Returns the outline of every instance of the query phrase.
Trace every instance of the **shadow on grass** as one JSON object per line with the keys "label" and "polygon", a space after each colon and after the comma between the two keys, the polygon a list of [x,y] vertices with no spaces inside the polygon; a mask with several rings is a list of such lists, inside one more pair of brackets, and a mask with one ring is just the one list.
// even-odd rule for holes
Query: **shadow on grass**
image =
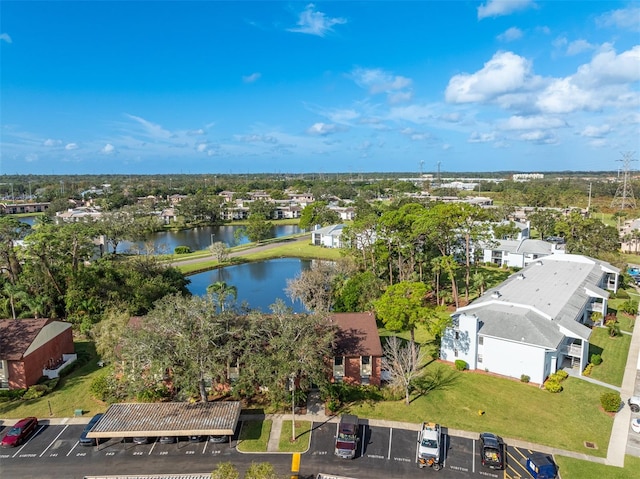
{"label": "shadow on grass", "polygon": [[445,390],[456,384],[459,378],[460,373],[445,366],[437,366],[422,376],[416,379],[413,384],[413,390],[418,393],[409,401],[411,402],[436,390]]}

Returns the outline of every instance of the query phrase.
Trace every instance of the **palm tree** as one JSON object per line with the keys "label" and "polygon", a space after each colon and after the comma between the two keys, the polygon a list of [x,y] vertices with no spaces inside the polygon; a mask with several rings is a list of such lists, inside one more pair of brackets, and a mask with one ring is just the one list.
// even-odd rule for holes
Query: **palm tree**
{"label": "palm tree", "polygon": [[234,286],[229,286],[226,282],[222,281],[217,281],[211,284],[207,288],[207,293],[213,297],[216,300],[218,308],[223,313],[225,309],[225,305],[230,298],[233,298],[234,302],[237,298],[237,288]]}

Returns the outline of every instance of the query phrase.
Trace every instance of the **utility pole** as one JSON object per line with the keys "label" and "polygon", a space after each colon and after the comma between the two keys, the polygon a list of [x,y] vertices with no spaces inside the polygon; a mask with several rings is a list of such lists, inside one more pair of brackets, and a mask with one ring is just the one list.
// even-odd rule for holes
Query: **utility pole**
{"label": "utility pole", "polygon": [[634,152],[627,152],[622,154],[623,158],[615,161],[621,161],[623,164],[623,178],[622,183],[618,187],[611,205],[612,208],[617,207],[621,210],[625,209],[625,207],[636,208],[636,202],[633,193],[629,177],[629,173],[631,169],[631,161],[638,161],[634,159],[633,160]]}

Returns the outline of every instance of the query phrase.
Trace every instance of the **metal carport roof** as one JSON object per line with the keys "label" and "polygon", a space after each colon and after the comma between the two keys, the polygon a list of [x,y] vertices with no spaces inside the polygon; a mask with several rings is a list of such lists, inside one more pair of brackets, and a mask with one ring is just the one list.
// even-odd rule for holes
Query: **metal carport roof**
{"label": "metal carport roof", "polygon": [[201,435],[233,435],[240,415],[241,405],[240,401],[219,401],[213,402],[184,403],[180,402],[156,403],[119,403],[111,405],[101,419],[86,436],[90,438],[178,436]]}

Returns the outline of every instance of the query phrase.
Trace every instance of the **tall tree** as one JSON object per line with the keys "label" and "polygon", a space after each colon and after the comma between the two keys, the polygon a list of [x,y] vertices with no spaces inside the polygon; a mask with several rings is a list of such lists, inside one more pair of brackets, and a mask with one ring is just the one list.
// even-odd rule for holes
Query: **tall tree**
{"label": "tall tree", "polygon": [[317,201],[306,206],[303,210],[300,217],[299,226],[301,229],[308,230],[312,228],[316,225],[326,226],[338,223],[340,219],[339,215],[334,211],[330,210],[327,203],[323,201]]}
{"label": "tall tree", "polygon": [[207,286],[207,293],[217,305],[218,311],[223,312],[227,308],[234,303],[237,298],[237,287],[230,285],[223,281],[218,281]]}
{"label": "tall tree", "polygon": [[391,385],[401,389],[404,393],[406,406],[410,404],[410,395],[412,384],[422,373],[422,369],[426,356],[419,346],[411,347],[411,345],[405,345],[396,336],[392,336],[387,339],[383,349],[382,367],[388,370],[391,374]]}
{"label": "tall tree", "polygon": [[315,261],[309,270],[302,271],[296,278],[287,281],[287,285],[285,290],[287,294],[292,301],[300,300],[307,310],[319,312],[326,312],[331,310],[333,303],[333,286],[338,273],[335,263],[324,261]]}

